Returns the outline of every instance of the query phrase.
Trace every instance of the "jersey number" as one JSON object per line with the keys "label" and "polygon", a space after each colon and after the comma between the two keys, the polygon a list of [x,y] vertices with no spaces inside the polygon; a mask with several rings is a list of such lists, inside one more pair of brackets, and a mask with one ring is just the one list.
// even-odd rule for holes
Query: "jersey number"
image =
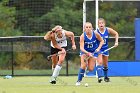
{"label": "jersey number", "polygon": [[93,46],[93,44],[88,44],[87,48],[92,48]]}
{"label": "jersey number", "polygon": [[106,39],[104,39],[104,44],[106,44]]}

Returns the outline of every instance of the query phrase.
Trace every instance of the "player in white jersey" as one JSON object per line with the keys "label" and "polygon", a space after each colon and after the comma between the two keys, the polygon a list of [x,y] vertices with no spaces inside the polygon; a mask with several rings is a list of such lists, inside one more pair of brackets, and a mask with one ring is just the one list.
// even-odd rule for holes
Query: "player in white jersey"
{"label": "player in white jersey", "polygon": [[61,26],[57,26],[53,28],[52,31],[47,33],[44,37],[45,40],[51,40],[51,54],[56,54],[56,53],[60,54],[57,56],[53,56],[51,57],[52,61],[52,66],[53,72],[50,82],[52,84],[56,84],[56,78],[57,78],[62,67],[62,64],[65,58],[66,54],[67,41],[67,37],[70,37],[71,39],[72,45],[72,49],[75,50],[76,48],[74,37],[74,33],[70,31],[67,31],[63,29],[62,28]]}
{"label": "player in white jersey", "polygon": [[98,21],[98,27],[100,27],[96,30],[100,35],[103,39],[104,41],[104,43],[101,49],[101,53],[102,51],[103,53],[99,55],[97,61],[98,63],[96,69],[97,67],[98,81],[100,84],[102,80],[101,78],[102,66],[103,63],[104,80],[105,82],[109,82],[110,81],[108,77],[108,61],[109,51],[103,52],[104,51],[107,49],[108,49],[108,43],[109,35],[113,35],[115,38],[115,42],[114,46],[117,47],[118,45],[118,36],[119,38],[118,32],[114,30],[111,28],[105,26],[105,24],[106,24],[104,19],[103,18],[99,18]]}

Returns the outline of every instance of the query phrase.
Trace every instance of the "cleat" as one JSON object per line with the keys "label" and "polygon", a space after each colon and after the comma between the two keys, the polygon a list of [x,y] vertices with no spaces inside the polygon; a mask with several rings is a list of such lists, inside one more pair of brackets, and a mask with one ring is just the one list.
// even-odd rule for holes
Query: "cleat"
{"label": "cleat", "polygon": [[104,79],[105,82],[110,82],[110,78],[106,77]]}
{"label": "cleat", "polygon": [[52,84],[56,84],[56,78],[55,77],[51,77],[50,83]]}
{"label": "cleat", "polygon": [[82,85],[81,84],[80,80],[79,82],[78,80],[75,85],[78,86]]}
{"label": "cleat", "polygon": [[56,81],[50,81],[51,84],[56,84]]}
{"label": "cleat", "polygon": [[101,83],[102,81],[102,79],[100,78],[98,78],[98,83]]}

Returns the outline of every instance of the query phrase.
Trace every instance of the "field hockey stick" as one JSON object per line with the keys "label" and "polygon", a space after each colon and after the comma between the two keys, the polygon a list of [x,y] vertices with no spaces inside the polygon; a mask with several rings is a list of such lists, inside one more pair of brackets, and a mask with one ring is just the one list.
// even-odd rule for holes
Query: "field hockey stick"
{"label": "field hockey stick", "polygon": [[[116,47],[114,46],[111,47],[107,49],[102,52],[98,53],[101,54],[110,50]],[[87,62],[88,60],[91,56],[88,56],[88,57],[84,59],[84,61],[87,65],[89,63]],[[88,76],[86,74],[87,68],[87,66],[84,74],[84,76]],[[96,53],[95,51],[93,54]]]}
{"label": "field hockey stick", "polygon": [[[47,60],[50,61],[50,58],[54,56],[59,56],[60,54],[64,54],[62,53],[57,53],[47,56]],[[67,52],[71,50],[72,50],[72,48],[65,51]]]}
{"label": "field hockey stick", "polygon": [[[100,54],[101,54],[110,50],[116,47],[114,46],[111,47],[105,50],[104,51],[99,53]],[[91,56],[88,56],[88,57],[84,59],[85,63]],[[95,51],[93,54],[96,53]]]}
{"label": "field hockey stick", "polygon": [[109,48],[98,54],[101,54],[110,50],[116,47],[114,46],[113,46]]}
{"label": "field hockey stick", "polygon": [[[84,59],[84,62],[88,62],[86,61],[92,56],[88,56],[88,57]],[[96,53],[95,51],[93,54]]]}

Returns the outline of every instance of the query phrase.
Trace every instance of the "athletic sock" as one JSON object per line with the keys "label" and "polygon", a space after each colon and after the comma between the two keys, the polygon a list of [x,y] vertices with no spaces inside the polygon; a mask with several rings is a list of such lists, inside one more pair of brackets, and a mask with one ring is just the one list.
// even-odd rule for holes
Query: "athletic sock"
{"label": "athletic sock", "polygon": [[61,70],[62,66],[58,65],[57,64],[53,72],[52,76],[56,78],[59,74],[60,70]]}
{"label": "athletic sock", "polygon": [[52,72],[53,72],[55,68],[52,68]]}
{"label": "athletic sock", "polygon": [[108,78],[108,67],[104,67],[103,70],[105,79],[107,76]]}
{"label": "athletic sock", "polygon": [[99,65],[96,67],[98,78],[101,78],[102,74],[102,66]]}
{"label": "athletic sock", "polygon": [[82,81],[83,75],[84,77],[85,69],[80,68],[79,70],[78,77],[78,81]]}

